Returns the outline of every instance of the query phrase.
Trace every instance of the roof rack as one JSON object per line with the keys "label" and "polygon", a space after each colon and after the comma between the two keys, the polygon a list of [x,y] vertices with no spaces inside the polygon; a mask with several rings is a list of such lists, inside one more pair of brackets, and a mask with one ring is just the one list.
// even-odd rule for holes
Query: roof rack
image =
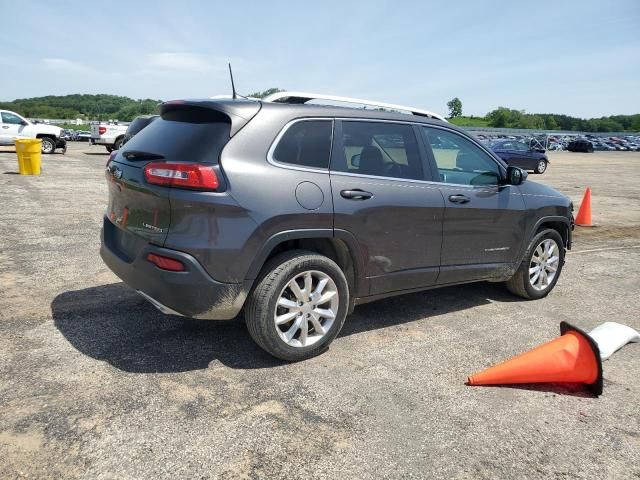
{"label": "roof rack", "polygon": [[312,100],[324,100],[357,104],[405,112],[415,115],[433,118],[446,122],[447,120],[442,116],[427,110],[419,109],[412,107],[361,99],[322,94],[311,93],[307,92],[287,91],[273,93],[262,100],[268,102],[294,104],[304,104]]}

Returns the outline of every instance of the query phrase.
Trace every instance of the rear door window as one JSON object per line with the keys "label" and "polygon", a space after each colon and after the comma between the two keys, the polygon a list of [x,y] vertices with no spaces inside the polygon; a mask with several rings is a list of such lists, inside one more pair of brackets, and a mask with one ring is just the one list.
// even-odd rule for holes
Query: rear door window
{"label": "rear door window", "polygon": [[342,150],[336,155],[332,170],[349,173],[405,179],[424,180],[422,162],[412,125],[383,122],[372,122],[343,120],[342,125]]}
{"label": "rear door window", "polygon": [[332,120],[301,120],[289,125],[279,140],[272,155],[273,161],[310,168],[328,169],[331,149],[333,125]]}

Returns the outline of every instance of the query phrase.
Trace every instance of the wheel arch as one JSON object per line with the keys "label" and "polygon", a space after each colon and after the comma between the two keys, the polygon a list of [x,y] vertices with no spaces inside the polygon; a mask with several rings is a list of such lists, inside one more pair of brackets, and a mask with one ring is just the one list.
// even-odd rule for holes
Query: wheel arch
{"label": "wheel arch", "polygon": [[353,235],[346,231],[327,229],[311,230],[296,230],[281,232],[269,238],[254,259],[247,274],[247,279],[254,280],[268,261],[275,256],[281,253],[292,250],[305,250],[315,252],[331,259],[342,269],[349,285],[351,299],[366,295],[367,289],[362,261],[358,253],[359,248]]}
{"label": "wheel arch", "polygon": [[41,138],[45,138],[45,137],[53,139],[55,143],[59,137],[54,134],[44,133],[38,133],[35,138],[39,139]]}
{"label": "wheel arch", "polygon": [[560,235],[566,249],[571,249],[571,222],[568,218],[560,216],[551,216],[547,217],[544,217],[538,220],[532,231],[533,236],[545,229],[552,229],[557,231]]}

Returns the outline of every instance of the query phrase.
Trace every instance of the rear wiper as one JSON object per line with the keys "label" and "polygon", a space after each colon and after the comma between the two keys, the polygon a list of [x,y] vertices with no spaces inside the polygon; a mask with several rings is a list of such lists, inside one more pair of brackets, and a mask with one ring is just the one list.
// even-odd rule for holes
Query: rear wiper
{"label": "rear wiper", "polygon": [[151,160],[157,160],[164,159],[164,156],[159,154],[143,151],[130,150],[126,151],[121,154],[128,160],[132,161]]}

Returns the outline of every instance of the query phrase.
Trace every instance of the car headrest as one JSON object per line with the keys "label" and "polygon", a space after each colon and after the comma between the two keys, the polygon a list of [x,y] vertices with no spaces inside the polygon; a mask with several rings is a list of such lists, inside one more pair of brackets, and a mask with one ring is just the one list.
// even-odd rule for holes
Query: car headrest
{"label": "car headrest", "polygon": [[377,148],[373,146],[366,146],[361,150],[360,156],[359,173],[379,175],[383,172],[384,163],[381,151]]}

